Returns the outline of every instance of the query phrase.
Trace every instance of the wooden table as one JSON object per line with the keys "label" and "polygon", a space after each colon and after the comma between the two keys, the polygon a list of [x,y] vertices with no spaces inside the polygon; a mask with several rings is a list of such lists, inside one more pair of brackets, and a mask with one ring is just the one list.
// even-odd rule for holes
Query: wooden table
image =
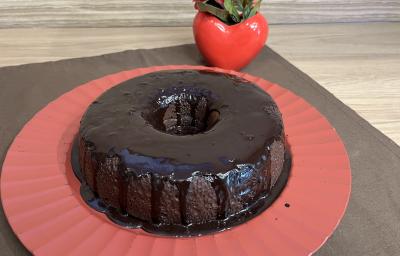
{"label": "wooden table", "polygon": [[[268,45],[314,79],[397,143],[400,144],[400,23],[367,23],[359,24],[278,25],[272,26]],[[61,59],[96,55],[129,49],[161,47],[194,42],[190,27],[153,27],[151,28],[81,28],[57,29],[53,28],[0,29],[0,66],[4,66]]]}

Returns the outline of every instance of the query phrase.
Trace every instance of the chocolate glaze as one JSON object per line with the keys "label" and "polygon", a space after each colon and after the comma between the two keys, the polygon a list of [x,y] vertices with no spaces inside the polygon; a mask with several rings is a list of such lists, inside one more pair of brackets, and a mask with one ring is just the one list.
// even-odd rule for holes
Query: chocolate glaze
{"label": "chocolate glaze", "polygon": [[[88,109],[82,119],[78,139],[79,147],[79,161],[82,172],[82,180],[92,192],[94,198],[100,198],[104,205],[113,210],[106,212],[115,220],[122,223],[128,219],[133,226],[141,226],[145,229],[163,233],[167,231],[175,235],[191,235],[217,229],[221,230],[250,218],[257,209],[265,209],[265,200],[280,178],[285,158],[285,140],[280,112],[271,97],[256,86],[237,77],[218,73],[193,71],[163,71],[146,75],[124,82],[101,95]],[[143,224],[131,220],[133,216]]]}
{"label": "chocolate glaze", "polygon": [[[194,71],[162,71],[133,79],[125,82],[106,92],[91,105],[82,119],[80,133],[86,142],[95,142],[96,152],[106,154],[118,152],[127,168],[139,175],[137,169],[149,169],[162,176],[167,176],[173,173],[176,179],[185,179],[191,177],[194,170],[209,174],[219,174],[231,170],[238,163],[247,163],[249,159],[259,158],[266,142],[281,135],[282,129],[281,119],[263,110],[267,106],[276,106],[271,97],[258,87],[246,81],[224,75]],[[149,117],[161,107],[172,98],[170,94],[174,95],[181,94],[185,90],[188,95],[195,94],[202,94],[210,100],[209,109],[217,109],[220,113],[220,119],[213,128],[195,136],[172,136],[153,128],[150,120],[142,117]],[[221,156],[232,161],[228,163],[221,161]]]}
{"label": "chocolate glaze", "polygon": [[[122,212],[105,204],[102,199],[95,195],[82,177],[82,171],[79,164],[79,150],[77,139],[72,148],[71,160],[74,173],[81,182],[81,186],[80,193],[83,199],[90,207],[99,212],[105,213],[110,220],[124,228],[135,229],[140,228],[150,233],[154,233],[158,235],[166,236],[185,237],[205,235],[216,232],[220,232],[232,228],[252,219],[260,214],[265,210],[277,199],[284,188],[290,175],[291,165],[291,159],[290,150],[286,151],[284,160],[285,160],[282,171],[273,188],[267,193],[263,195],[254,203],[246,209],[225,219],[221,217],[214,221],[203,224],[196,224],[188,225],[182,224],[178,225],[174,224],[153,224]],[[285,203],[285,207],[289,207],[289,203]],[[216,187],[222,187],[224,186],[212,185]]]}

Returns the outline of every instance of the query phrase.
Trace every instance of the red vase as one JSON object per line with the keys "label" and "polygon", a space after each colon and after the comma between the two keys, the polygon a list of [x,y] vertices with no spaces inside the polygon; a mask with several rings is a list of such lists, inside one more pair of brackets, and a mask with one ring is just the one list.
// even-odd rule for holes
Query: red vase
{"label": "red vase", "polygon": [[259,13],[252,17],[240,23],[233,25],[227,25],[216,17],[206,13],[198,12],[193,23],[193,31],[196,44],[199,50],[203,56],[210,65],[226,69],[239,70],[251,62],[255,58],[266,42],[269,30],[267,20]]}

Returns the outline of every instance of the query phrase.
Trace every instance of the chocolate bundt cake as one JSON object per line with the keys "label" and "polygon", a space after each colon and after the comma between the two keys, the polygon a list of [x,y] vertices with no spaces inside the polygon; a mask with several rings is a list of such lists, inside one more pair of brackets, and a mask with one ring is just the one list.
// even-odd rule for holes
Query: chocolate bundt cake
{"label": "chocolate bundt cake", "polygon": [[97,197],[108,207],[141,221],[156,230],[165,227],[180,227],[183,231],[193,226],[205,227],[214,223],[221,231],[231,218],[250,218],[262,204],[262,200],[268,196],[281,174],[285,159],[285,136],[280,112],[271,97],[255,85],[238,77],[214,72],[177,70],[156,72],[129,80],[107,91],[91,104],[82,118],[78,137],[79,145],[79,162],[84,182]]}

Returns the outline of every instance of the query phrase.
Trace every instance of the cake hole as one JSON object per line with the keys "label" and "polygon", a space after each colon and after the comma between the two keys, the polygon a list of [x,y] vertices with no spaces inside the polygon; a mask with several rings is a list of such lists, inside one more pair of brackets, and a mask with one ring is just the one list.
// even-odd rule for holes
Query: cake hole
{"label": "cake hole", "polygon": [[284,207],[285,206],[287,208],[291,207],[290,206],[290,204],[289,203],[285,203]]}
{"label": "cake hole", "polygon": [[155,110],[143,117],[154,127],[154,128],[162,132],[174,135],[182,136],[187,135],[193,135],[203,133],[214,127],[220,119],[220,112],[216,109],[210,109],[211,101],[208,96],[201,93],[190,91],[183,89],[179,90],[175,89],[174,94],[159,96],[155,102]]}

